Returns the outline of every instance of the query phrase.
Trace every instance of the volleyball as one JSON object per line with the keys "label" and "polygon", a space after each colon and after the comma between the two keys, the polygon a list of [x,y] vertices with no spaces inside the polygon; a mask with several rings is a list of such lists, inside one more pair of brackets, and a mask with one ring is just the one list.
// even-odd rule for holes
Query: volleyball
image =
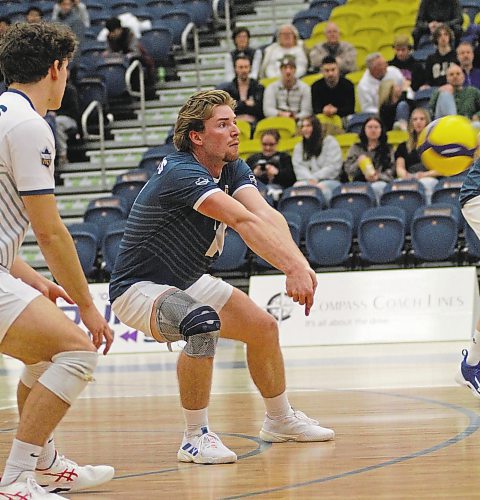
{"label": "volleyball", "polygon": [[472,163],[477,146],[477,132],[466,117],[458,115],[449,115],[438,119],[428,124],[419,136],[417,148],[424,166],[431,170],[435,170],[445,176],[450,176],[458,174],[468,168]]}

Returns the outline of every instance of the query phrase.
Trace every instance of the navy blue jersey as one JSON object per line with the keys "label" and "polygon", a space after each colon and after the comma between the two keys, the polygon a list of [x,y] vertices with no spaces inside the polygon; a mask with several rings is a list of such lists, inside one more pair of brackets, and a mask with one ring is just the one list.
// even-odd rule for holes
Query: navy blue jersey
{"label": "navy blue jersey", "polygon": [[462,207],[469,200],[479,195],[480,195],[480,161],[478,158],[470,168],[463,184],[460,191],[459,199]]}
{"label": "navy blue jersey", "polygon": [[155,283],[171,285],[183,290],[189,287],[207,271],[209,265],[218,255],[218,250],[223,248],[223,240],[225,225],[200,213],[196,209],[208,196],[220,190],[232,196],[239,189],[243,187],[251,188],[256,186],[255,178],[249,166],[241,159],[226,164],[222,171],[220,179],[214,179],[208,171],[189,153],[178,152],[169,155],[164,159],[158,170],[147,183],[139,194],[131,210],[110,282],[110,297],[111,303],[134,283],[141,281],[151,281]]}

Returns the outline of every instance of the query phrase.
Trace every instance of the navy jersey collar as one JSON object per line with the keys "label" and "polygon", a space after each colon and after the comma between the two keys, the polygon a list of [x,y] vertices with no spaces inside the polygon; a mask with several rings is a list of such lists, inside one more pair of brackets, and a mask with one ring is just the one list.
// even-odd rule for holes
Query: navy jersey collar
{"label": "navy jersey collar", "polygon": [[15,93],[25,98],[32,108],[32,109],[36,111],[31,100],[30,99],[25,93],[16,89],[12,89],[10,88],[5,92]]}

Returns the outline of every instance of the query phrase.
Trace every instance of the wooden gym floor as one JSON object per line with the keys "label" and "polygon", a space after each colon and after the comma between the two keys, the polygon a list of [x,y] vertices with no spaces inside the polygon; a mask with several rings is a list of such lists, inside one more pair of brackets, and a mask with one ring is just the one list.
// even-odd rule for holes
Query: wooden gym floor
{"label": "wooden gym floor", "polygon": [[[95,380],[71,410],[56,432],[56,443],[61,452],[80,463],[107,463],[117,468],[114,480],[95,491],[70,494],[69,498],[100,500],[174,498],[179,499],[231,499],[257,497],[267,499],[452,499],[480,499],[480,400],[474,399],[469,390],[455,386],[454,377],[460,361],[463,344],[459,342],[294,348],[284,349],[291,404],[337,432],[334,442],[267,444],[258,438],[264,411],[261,399],[250,381],[245,365],[243,348],[237,344],[223,342],[217,352],[209,425],[240,457],[236,464],[209,466],[178,463],[175,456],[183,433],[183,420],[178,401],[175,368],[176,354],[112,355],[102,358]],[[8,452],[16,424],[15,391],[20,365],[15,360],[0,358],[0,447],[3,463]]]}

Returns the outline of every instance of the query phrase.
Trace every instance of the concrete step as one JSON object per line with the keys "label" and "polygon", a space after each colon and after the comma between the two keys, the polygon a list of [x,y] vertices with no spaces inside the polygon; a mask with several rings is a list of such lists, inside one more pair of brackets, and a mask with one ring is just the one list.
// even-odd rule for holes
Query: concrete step
{"label": "concrete step", "polygon": [[77,173],[67,173],[60,175],[64,181],[64,185],[56,188],[56,195],[83,193],[96,193],[104,191],[110,192],[115,182],[118,175],[128,172],[128,169],[113,169],[107,171],[105,177],[105,186],[104,186],[102,173],[98,170],[94,171]]}
{"label": "concrete step", "polygon": [[[163,88],[157,91],[157,95],[159,95],[160,100],[163,104],[171,106],[176,105],[183,105],[186,100],[193,94],[197,91],[197,87],[190,82],[184,82],[184,84],[188,86],[182,88],[180,87]],[[201,89],[206,90],[210,90],[215,88],[215,84],[207,84],[203,83],[205,84],[201,84]]]}
{"label": "concrete step", "polygon": [[[62,167],[60,174],[62,176],[71,172],[76,172],[81,173],[94,171],[98,172],[100,168],[99,163],[87,162],[74,162],[72,163],[68,163]],[[130,161],[118,161],[114,164],[106,164],[106,169],[115,169],[122,168],[127,169],[132,168],[136,168],[138,164],[136,161]]]}
{"label": "concrete step", "polygon": [[[114,149],[107,149],[104,156],[106,165],[118,165],[118,162],[138,164],[141,160],[143,155],[149,148],[148,146],[138,146],[136,147]],[[85,152],[88,158],[89,156],[90,162],[100,165],[100,161],[101,151],[97,149]]]}
{"label": "concrete step", "polygon": [[121,146],[123,144],[149,144],[156,145],[165,143],[169,130],[170,132],[171,125],[167,125],[163,126],[150,126],[145,128],[145,136],[140,126],[138,127],[126,129],[113,129],[112,132],[116,144]]}
{"label": "concrete step", "polygon": [[196,70],[179,70],[178,74],[182,82],[190,82],[195,85],[197,81],[197,75],[200,79],[200,84],[203,88],[204,85],[214,85],[223,81],[224,81],[224,68],[208,69],[204,69],[202,66],[199,70],[198,75]]}

